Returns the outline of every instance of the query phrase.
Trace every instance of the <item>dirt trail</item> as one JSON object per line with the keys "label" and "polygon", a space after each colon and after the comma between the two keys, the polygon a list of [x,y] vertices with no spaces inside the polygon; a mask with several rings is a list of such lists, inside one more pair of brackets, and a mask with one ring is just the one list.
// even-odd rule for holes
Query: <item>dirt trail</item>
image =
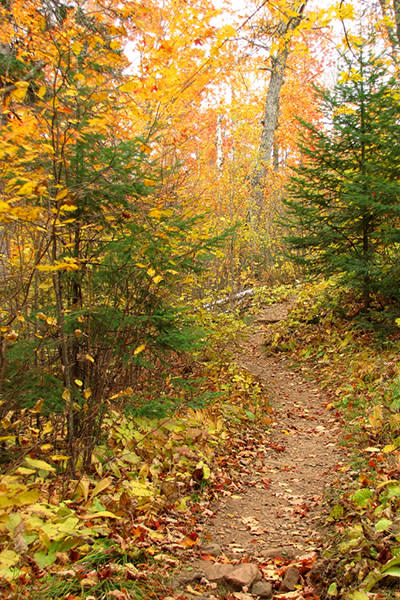
{"label": "dirt trail", "polygon": [[[265,309],[253,325],[252,331],[238,353],[237,362],[259,379],[272,406],[272,423],[258,434],[257,439],[250,438],[250,451],[244,442],[236,457],[241,470],[236,489],[222,492],[220,497],[202,523],[203,538],[210,547],[215,546],[214,559],[220,563],[229,561],[235,564],[255,563],[264,571],[275,557],[294,559],[321,547],[323,541],[317,527],[322,518],[326,518],[322,505],[324,490],[336,476],[344,457],[339,445],[340,425],[333,411],[328,410],[329,398],[314,384],[307,382],[278,358],[267,356],[262,347],[266,327],[286,317],[289,304],[278,304]],[[214,595],[209,591],[201,598],[253,598],[250,594]],[[275,590],[277,584],[270,580]]]}
{"label": "dirt trail", "polygon": [[242,549],[253,556],[268,557],[287,551],[288,555],[297,555],[315,547],[320,541],[314,524],[321,516],[320,507],[324,490],[340,466],[343,457],[338,446],[340,426],[334,413],[326,409],[329,399],[316,386],[305,381],[296,373],[292,371],[278,358],[266,356],[261,346],[264,338],[265,326],[286,316],[287,304],[281,304],[265,309],[256,322],[257,329],[242,346],[242,350],[237,362],[258,378],[265,388],[273,410],[271,429],[265,433],[264,445],[260,445],[258,459],[241,459],[245,472],[253,471],[244,475],[242,490],[237,494],[221,499],[213,517],[208,520],[204,527],[208,537],[219,544],[228,555],[235,555],[235,547],[243,554]]}

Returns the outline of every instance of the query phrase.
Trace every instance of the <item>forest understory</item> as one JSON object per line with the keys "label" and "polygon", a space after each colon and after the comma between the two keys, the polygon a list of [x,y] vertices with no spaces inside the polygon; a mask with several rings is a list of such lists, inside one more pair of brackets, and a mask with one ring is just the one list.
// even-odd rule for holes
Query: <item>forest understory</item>
{"label": "forest understory", "polygon": [[[67,472],[57,474],[49,462],[26,455],[2,481],[2,523],[7,523],[9,545],[0,555],[4,577],[1,597],[69,600],[106,598],[191,600],[195,598],[227,600],[261,598],[312,600],[322,599],[371,600],[398,598],[398,504],[400,499],[398,417],[393,404],[397,397],[397,355],[390,347],[376,352],[379,336],[350,328],[348,319],[334,316],[335,291],[333,285],[305,286],[293,289],[261,290],[241,308],[240,325],[231,336],[231,347],[225,346],[232,320],[228,313],[217,314],[220,363],[216,377],[225,394],[203,408],[184,410],[181,415],[159,420],[139,418],[111,432],[112,461],[101,459],[93,472],[74,481]],[[149,444],[134,452],[128,439],[150,436]],[[165,475],[158,468],[163,460]]]}

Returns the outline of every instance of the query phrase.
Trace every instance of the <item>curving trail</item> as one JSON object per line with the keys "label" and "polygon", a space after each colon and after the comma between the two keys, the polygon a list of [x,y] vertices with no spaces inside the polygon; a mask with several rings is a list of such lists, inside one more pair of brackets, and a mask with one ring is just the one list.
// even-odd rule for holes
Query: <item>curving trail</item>
{"label": "curving trail", "polygon": [[241,459],[247,473],[244,477],[242,489],[238,494],[221,499],[214,515],[204,526],[208,536],[230,554],[234,554],[235,546],[256,557],[270,557],[286,551],[289,555],[297,555],[315,548],[321,541],[315,527],[316,521],[321,518],[321,504],[324,490],[341,467],[343,456],[338,443],[341,427],[334,413],[326,409],[329,399],[317,386],[306,381],[290,369],[278,358],[266,356],[261,347],[264,331],[268,324],[286,316],[287,304],[281,304],[265,309],[257,321],[258,329],[244,342],[237,362],[256,376],[265,389],[273,410],[271,429],[267,430],[261,441],[257,458]]}
{"label": "curving trail", "polygon": [[[263,310],[252,327],[252,332],[242,344],[237,356],[237,362],[256,377],[265,391],[271,407],[266,426],[262,424],[245,432],[241,440],[232,440],[231,452],[235,466],[230,472],[232,481],[222,492],[201,520],[203,546],[181,581],[184,585],[189,581],[184,598],[206,600],[239,598],[245,600],[259,597],[285,600],[289,598],[298,600],[319,598],[317,591],[310,586],[309,572],[324,543],[321,532],[327,513],[323,505],[324,491],[334,480],[343,475],[341,471],[345,457],[339,442],[341,424],[337,414],[330,410],[328,395],[293,371],[280,358],[267,356],[262,347],[266,327],[286,317],[290,303],[274,304]],[[214,576],[223,575],[227,567],[257,567],[266,591],[264,596],[256,595],[254,584],[242,585],[240,591],[230,591],[213,582]],[[293,578],[285,588],[284,577]],[[226,574],[224,582],[231,582]]]}

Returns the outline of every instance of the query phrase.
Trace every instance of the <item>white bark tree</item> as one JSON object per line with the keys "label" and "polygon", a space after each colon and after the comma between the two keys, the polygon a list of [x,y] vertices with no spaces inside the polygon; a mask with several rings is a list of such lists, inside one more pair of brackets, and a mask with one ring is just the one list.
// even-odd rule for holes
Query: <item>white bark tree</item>
{"label": "white bark tree", "polygon": [[[251,193],[249,209],[250,220],[258,219],[261,213],[264,199],[264,190],[268,167],[271,161],[275,135],[278,124],[280,96],[292,43],[293,35],[299,27],[304,17],[304,13],[308,0],[292,0],[288,3],[287,14],[282,12],[282,19],[275,25],[268,24],[265,26],[261,23],[258,29],[260,35],[267,34],[272,37],[274,50],[270,52],[269,58],[270,66],[270,78],[265,103],[262,132],[258,152],[251,179]],[[265,49],[268,47],[255,39],[252,43]]]}

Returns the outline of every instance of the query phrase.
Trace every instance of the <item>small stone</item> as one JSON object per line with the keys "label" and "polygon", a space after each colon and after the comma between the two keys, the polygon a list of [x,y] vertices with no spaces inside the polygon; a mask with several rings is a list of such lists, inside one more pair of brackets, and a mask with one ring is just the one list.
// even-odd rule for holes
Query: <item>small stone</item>
{"label": "small stone", "polygon": [[262,579],[262,575],[259,569],[255,564],[249,563],[244,563],[234,567],[232,571],[225,576],[225,580],[233,587],[238,590],[245,588],[243,587],[250,588],[253,583]]}
{"label": "small stone", "polygon": [[221,555],[222,554],[222,550],[220,545],[216,543],[209,543],[205,544],[202,544],[200,547],[201,552],[202,552],[211,556],[216,557]]}
{"label": "small stone", "polygon": [[270,558],[282,557],[286,558],[293,559],[295,555],[292,549],[288,548],[272,547],[267,550],[263,550],[262,552],[262,556],[267,559]]}
{"label": "small stone", "polygon": [[173,589],[177,589],[185,586],[195,581],[200,581],[205,575],[203,571],[197,568],[195,569],[187,569],[183,571],[176,576],[172,578],[170,584]]}
{"label": "small stone", "polygon": [[329,561],[325,559],[318,559],[314,564],[308,574],[308,582],[314,587],[318,590],[322,590],[327,586],[329,579]]}
{"label": "small stone", "polygon": [[206,561],[198,561],[196,564],[196,570],[202,572],[204,577],[210,582],[219,582],[224,580],[235,568],[235,566],[231,564],[219,563],[214,563]]}
{"label": "small stone", "polygon": [[263,580],[259,580],[261,581],[256,581],[252,586],[250,591],[253,595],[258,596],[258,597],[263,599],[267,599],[271,597],[273,593],[272,584]]}
{"label": "small stone", "polygon": [[284,578],[279,588],[279,592],[289,592],[295,590],[295,586],[299,583],[301,575],[297,567],[291,565],[287,570],[285,574]]}

